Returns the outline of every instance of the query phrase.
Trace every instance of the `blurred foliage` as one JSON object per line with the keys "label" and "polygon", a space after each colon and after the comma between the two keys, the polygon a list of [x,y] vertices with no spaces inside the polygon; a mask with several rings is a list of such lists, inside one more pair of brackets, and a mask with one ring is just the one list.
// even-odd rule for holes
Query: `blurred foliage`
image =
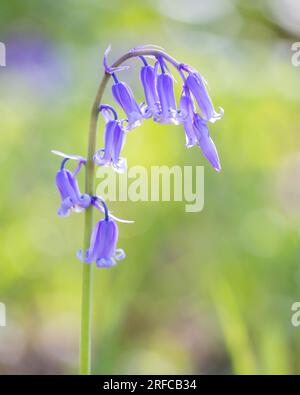
{"label": "blurred foliage", "polygon": [[[296,2],[195,1],[127,1],[66,0],[61,2],[13,1],[1,3],[0,40],[7,44],[7,67],[0,70],[1,149],[0,258],[2,265],[0,280],[0,301],[7,305],[7,328],[0,328],[0,372],[5,373],[77,373],[81,285],[81,266],[74,255],[82,242],[83,216],[75,214],[65,220],[56,216],[59,198],[54,185],[54,177],[60,160],[49,153],[51,149],[85,155],[90,107],[102,72],[101,57],[108,44],[112,43],[111,60],[138,44],[151,43],[164,47],[176,57],[200,70],[209,82],[214,102],[225,109],[224,119],[211,126],[211,134],[218,148],[223,170],[219,175],[213,172],[197,148],[185,150],[183,128],[146,122],[129,136],[124,151],[130,165],[205,165],[205,206],[203,211],[195,214],[185,213],[183,203],[122,203],[112,205],[117,216],[135,219],[135,225],[121,224],[119,245],[126,250],[127,259],[111,270],[94,270],[93,373],[280,373],[300,374],[300,329],[291,325],[291,304],[300,298],[299,244],[300,194],[299,186],[300,154],[299,125],[300,69],[291,65],[291,43],[300,39],[293,20],[284,19],[298,14],[279,7],[297,7]],[[132,86],[138,99],[142,101],[137,62],[130,61],[132,68],[122,75]],[[108,90],[106,98],[112,104]]]}

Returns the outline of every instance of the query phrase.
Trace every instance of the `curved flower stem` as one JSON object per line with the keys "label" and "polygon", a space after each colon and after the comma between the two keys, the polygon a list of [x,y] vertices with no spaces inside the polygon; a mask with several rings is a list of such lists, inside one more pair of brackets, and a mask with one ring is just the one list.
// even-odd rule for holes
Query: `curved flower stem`
{"label": "curved flower stem", "polygon": [[[81,320],[80,354],[80,374],[86,375],[91,373],[91,322],[92,308],[92,265],[83,263],[82,284],[82,297]],[[91,196],[94,196],[94,181],[95,165],[93,160],[93,156],[95,152],[97,132],[97,124],[99,112],[98,108],[104,92],[109,76],[110,75],[105,74],[101,82],[91,111],[89,137],[85,179],[85,192]],[[85,219],[84,244],[83,251],[88,250],[89,243],[93,225],[93,207],[92,205],[85,210]]]}
{"label": "curved flower stem", "polygon": [[[81,319],[80,352],[80,374],[86,375],[91,373],[91,340],[92,290],[92,264],[83,263],[82,282],[82,296]],[[85,168],[85,192],[91,196],[94,196],[95,165],[93,159],[94,154],[96,150],[97,126],[99,111],[99,107],[108,81],[111,75],[105,72],[98,89],[91,112],[88,145],[87,160]],[[141,56],[149,56],[162,57],[176,68],[184,79],[184,77],[180,69],[180,63],[160,49],[145,48],[143,49],[135,49],[126,53],[113,63],[112,68],[119,66],[128,59]],[[83,251],[87,250],[89,245],[93,224],[93,204],[85,210],[85,219],[84,242]]]}

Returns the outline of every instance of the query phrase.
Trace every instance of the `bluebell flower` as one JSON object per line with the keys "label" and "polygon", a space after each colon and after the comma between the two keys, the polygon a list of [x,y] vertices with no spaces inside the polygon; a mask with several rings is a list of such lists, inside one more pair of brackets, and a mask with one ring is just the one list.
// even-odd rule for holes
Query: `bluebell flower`
{"label": "bluebell flower", "polygon": [[201,112],[203,118],[206,122],[210,122],[214,123],[218,119],[222,118],[224,112],[221,107],[219,113],[215,110],[211,99],[208,93],[206,86],[207,84],[203,77],[194,69],[190,66],[186,65],[181,65],[181,69],[189,73],[186,79],[186,84],[195,98],[197,102]]}
{"label": "bluebell flower", "polygon": [[157,123],[169,123],[178,124],[182,121],[180,111],[177,110],[174,92],[173,79],[172,75],[166,71],[166,66],[163,60],[160,57],[159,61],[161,68],[161,73],[157,77],[157,91],[159,99],[160,105],[160,111],[154,119]]}
{"label": "bluebell flower", "polygon": [[183,124],[185,132],[186,138],[186,146],[189,148],[197,144],[198,141],[195,133],[194,124],[195,106],[194,102],[189,90],[186,85],[184,85],[180,99],[180,108],[182,115]]}
{"label": "bluebell flower", "polygon": [[[56,173],[56,185],[61,196],[62,202],[57,214],[60,216],[68,216],[71,211],[80,212],[91,204],[91,199],[89,195],[81,193],[77,182],[76,177],[82,165],[86,163],[85,159],[79,156],[69,155],[64,154],[58,151],[51,151],[54,153],[64,158],[61,164],[60,170]],[[78,161],[78,165],[73,173],[69,170],[64,167],[66,163],[69,159]]]}
{"label": "bluebell flower", "polygon": [[213,141],[210,136],[206,122],[201,118],[199,114],[194,114],[194,131],[197,138],[198,145],[199,145],[205,158],[209,161],[212,166],[217,172],[221,171],[221,167],[217,150],[215,145]]}
{"label": "bluebell flower", "polygon": [[91,235],[90,246],[88,250],[83,254],[81,249],[77,254],[77,257],[82,261],[89,264],[95,262],[97,267],[102,268],[109,268],[115,265],[117,260],[121,260],[125,258],[125,252],[121,249],[117,249],[116,247],[118,239],[118,227],[114,219],[112,219],[105,203],[102,199],[96,198],[94,202],[97,202],[99,205],[99,199],[104,209],[105,218],[99,221],[95,226]]}
{"label": "bluebell flower", "polygon": [[135,99],[132,91],[128,85],[124,82],[119,82],[117,78],[114,73],[112,75],[115,82],[112,86],[112,92],[113,96],[117,103],[121,106],[125,113],[127,117],[128,124],[126,128],[130,130],[137,127],[141,125],[143,118],[142,112],[138,104]]}
{"label": "bluebell flower", "polygon": [[201,149],[206,159],[208,160],[215,170],[219,172],[221,169],[220,163],[217,151],[214,143],[211,138],[207,127],[207,123],[200,115],[196,113],[194,102],[188,87],[184,83],[183,90],[181,95],[180,104],[180,108],[182,113],[183,123],[185,131],[186,139],[186,145],[188,148],[193,146],[197,144]]}
{"label": "bluebell flower", "polygon": [[[117,172],[122,173],[126,170],[127,166],[126,159],[120,157],[120,154],[125,142],[125,133],[122,121],[119,121],[117,115],[115,111],[112,106],[107,105],[103,105],[100,107],[100,111],[103,111],[104,117],[106,121],[106,125],[104,134],[105,148],[100,150],[95,153],[94,158],[94,162],[99,166],[112,166]],[[107,112],[109,109],[113,114],[114,118],[113,120]]]}
{"label": "bluebell flower", "polygon": [[160,109],[159,99],[156,87],[156,78],[157,80],[156,70],[153,66],[149,65],[144,57],[141,58],[144,64],[140,71],[140,77],[143,87],[146,101],[146,105],[143,109],[143,114],[145,118],[149,118],[159,113]]}

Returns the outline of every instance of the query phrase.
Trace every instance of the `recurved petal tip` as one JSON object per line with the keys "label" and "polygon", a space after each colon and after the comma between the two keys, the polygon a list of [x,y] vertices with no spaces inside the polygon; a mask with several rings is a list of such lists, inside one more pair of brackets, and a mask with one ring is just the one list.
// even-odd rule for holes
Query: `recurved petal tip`
{"label": "recurved petal tip", "polygon": [[119,158],[118,162],[112,164],[113,169],[118,173],[121,174],[125,173],[127,170],[127,162],[126,158]]}
{"label": "recurved petal tip", "polygon": [[116,265],[116,261],[112,258],[101,258],[96,261],[96,266],[99,268],[109,268]]}
{"label": "recurved petal tip", "polygon": [[215,167],[213,168],[217,171],[215,172],[219,172],[217,173],[221,172],[222,169],[220,163],[217,163],[219,164]]}
{"label": "recurved petal tip", "polygon": [[92,262],[88,260],[88,251],[90,250],[87,250],[83,255],[83,253],[82,249],[81,249],[77,251],[76,256],[80,261],[84,263],[91,264]]}
{"label": "recurved petal tip", "polygon": [[76,256],[81,262],[84,262],[83,254],[81,249],[77,251]]}
{"label": "recurved petal tip", "polygon": [[115,258],[118,260],[123,260],[126,256],[126,255],[123,249],[116,249],[115,254]]}
{"label": "recurved petal tip", "polygon": [[223,118],[224,113],[224,109],[221,107],[219,107],[219,112],[214,111],[213,115],[209,121],[210,123],[214,123],[219,120]]}
{"label": "recurved petal tip", "polygon": [[93,159],[96,165],[101,166],[103,166],[107,164],[108,160],[105,156],[105,151],[106,150],[103,149],[99,150],[94,154]]}

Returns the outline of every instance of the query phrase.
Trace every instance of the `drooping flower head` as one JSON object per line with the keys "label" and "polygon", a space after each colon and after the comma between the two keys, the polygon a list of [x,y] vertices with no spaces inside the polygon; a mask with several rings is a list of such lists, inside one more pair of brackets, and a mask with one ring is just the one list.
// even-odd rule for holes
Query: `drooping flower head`
{"label": "drooping flower head", "polygon": [[140,78],[144,91],[146,102],[146,106],[144,109],[143,114],[145,118],[149,118],[158,114],[160,110],[160,106],[159,99],[156,86],[157,75],[156,74],[156,68],[151,65],[149,65],[144,57],[140,57],[144,64],[140,71]]}
{"label": "drooping flower head", "polygon": [[[124,55],[110,66],[107,59],[110,47],[106,50],[103,63],[105,71],[105,83],[109,76],[113,76],[112,94],[115,100],[119,104],[126,114],[126,120],[120,121],[114,108],[108,105],[102,105],[98,108],[105,118],[104,148],[96,152],[93,159],[98,166],[112,166],[117,172],[123,172],[126,168],[126,160],[120,157],[125,141],[126,132],[140,125],[144,118],[153,118],[154,122],[162,123],[183,124],[186,137],[186,147],[197,145],[201,148],[204,156],[216,171],[220,172],[221,168],[217,150],[208,130],[207,123],[214,122],[222,117],[223,110],[217,113],[209,96],[204,78],[195,70],[191,66],[179,63],[162,49],[151,45],[139,47]],[[57,151],[53,152],[63,157],[62,164],[56,176],[56,184],[62,200],[58,213],[61,216],[66,216],[72,211],[78,212],[92,205],[104,214],[104,218],[97,222],[92,232],[89,247],[85,252],[79,251],[78,256],[80,260],[88,264],[95,262],[98,267],[107,268],[115,265],[117,260],[123,259],[125,255],[123,250],[117,249],[118,233],[118,227],[115,221],[130,222],[118,219],[110,213],[103,198],[81,194],[76,177],[82,165],[86,164],[86,160],[79,156],[66,155]],[[139,57],[143,62],[143,66],[140,71],[140,78],[144,91],[146,104],[139,106],[129,86],[124,82],[118,80],[116,73],[129,67],[121,65],[125,60],[134,57]],[[178,110],[174,93],[174,79],[168,67],[170,63],[179,73],[183,80],[183,87]],[[93,106],[91,136],[95,137],[97,124],[96,114]],[[75,160],[79,163],[73,172],[65,168],[65,163],[70,160]],[[152,57],[156,59],[154,66],[148,64],[145,57]],[[101,88],[96,96],[95,107],[102,96]],[[94,149],[94,141],[90,140],[89,148]],[[197,103],[201,114],[197,113],[195,103]],[[92,167],[87,169],[88,176]]]}
{"label": "drooping flower head", "polygon": [[125,113],[127,117],[128,122],[127,129],[130,130],[137,127],[141,125],[143,118],[143,116],[140,108],[134,97],[133,93],[130,87],[124,82],[120,82],[117,78],[114,72],[112,75],[114,79],[114,83],[112,86],[112,92],[113,96],[117,103],[121,106]]}
{"label": "drooping flower head", "polygon": [[210,122],[214,123],[217,120],[222,118],[224,112],[221,108],[219,113],[215,110],[211,99],[208,93],[206,85],[207,84],[204,78],[194,69],[191,66],[182,64],[180,68],[188,73],[186,80],[186,84],[192,93],[196,100],[200,109],[203,118],[206,122]]}
{"label": "drooping flower head", "polygon": [[168,123],[179,124],[181,121],[181,113],[177,110],[176,105],[173,82],[173,78],[166,65],[163,59],[160,56],[156,65],[156,68],[159,63],[161,69],[161,73],[157,77],[157,91],[159,99],[160,105],[160,111],[158,115],[153,119],[159,123]]}
{"label": "drooping flower head", "polygon": [[[120,154],[125,142],[125,138],[126,134],[123,126],[123,122],[118,120],[117,114],[112,106],[106,105],[102,105],[99,110],[102,112],[106,121],[104,136],[105,147],[95,153],[94,158],[94,162],[99,166],[112,166],[117,172],[121,173],[125,171],[127,167],[126,159],[120,157]],[[112,118],[110,113],[114,116]]]}
{"label": "drooping flower head", "polygon": [[[92,203],[101,211],[104,211],[105,217],[96,224],[91,235],[90,246],[88,250],[83,254],[81,250],[78,252],[77,257],[82,261],[89,264],[95,262],[97,267],[102,268],[109,268],[115,265],[117,260],[121,260],[125,258],[124,250],[116,248],[118,239],[118,227],[115,221],[110,214],[104,200],[94,196]],[[102,209],[98,207],[102,203]]]}
{"label": "drooping flower head", "polygon": [[[91,204],[91,199],[89,195],[81,193],[77,182],[76,177],[82,165],[86,163],[85,159],[79,156],[67,155],[58,151],[51,151],[55,154],[63,157],[60,169],[56,175],[56,185],[61,196],[62,202],[57,214],[60,216],[68,216],[71,211],[80,212]],[[74,160],[78,161],[78,165],[73,173],[69,170],[65,168],[65,165],[68,160]]]}

